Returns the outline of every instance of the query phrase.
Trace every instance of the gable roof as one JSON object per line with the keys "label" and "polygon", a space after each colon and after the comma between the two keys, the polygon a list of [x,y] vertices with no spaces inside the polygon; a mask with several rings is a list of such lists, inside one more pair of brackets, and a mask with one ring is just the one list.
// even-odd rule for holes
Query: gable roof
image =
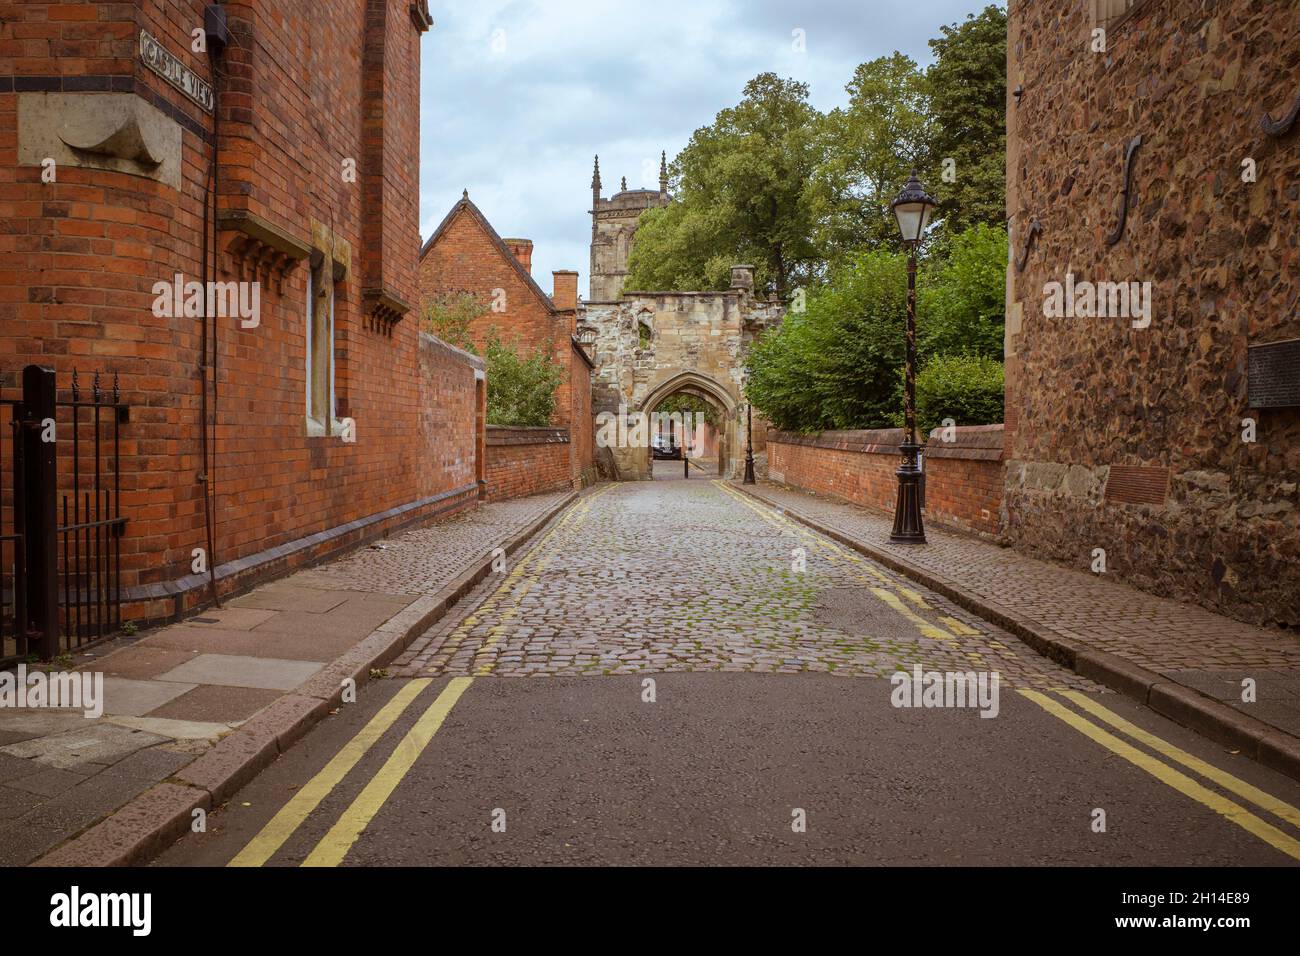
{"label": "gable roof", "polygon": [[512,267],[548,311],[553,313],[557,312],[551,297],[545,293],[511,251],[502,238],[474,203],[468,198],[467,193],[452,208],[422,247],[419,256],[421,262],[460,213],[465,212],[476,222],[489,238],[499,253]]}

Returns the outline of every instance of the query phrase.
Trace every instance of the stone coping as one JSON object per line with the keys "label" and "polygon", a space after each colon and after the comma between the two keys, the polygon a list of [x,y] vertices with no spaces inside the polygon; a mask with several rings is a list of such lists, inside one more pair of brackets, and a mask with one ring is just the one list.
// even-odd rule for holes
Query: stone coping
{"label": "stone coping", "polygon": [[[769,431],[767,438],[768,443],[797,445],[864,454],[898,455],[903,438],[903,428],[884,429],[834,430],[806,434],[783,431]],[[941,429],[933,430],[928,441],[923,444],[923,454],[929,458],[945,458],[996,461],[1002,460],[1004,426],[999,424],[956,427],[954,442],[944,442],[937,436]]]}
{"label": "stone coping", "polygon": [[491,447],[561,443],[570,443],[570,433],[568,428],[548,426],[509,426],[487,425],[486,444]]}

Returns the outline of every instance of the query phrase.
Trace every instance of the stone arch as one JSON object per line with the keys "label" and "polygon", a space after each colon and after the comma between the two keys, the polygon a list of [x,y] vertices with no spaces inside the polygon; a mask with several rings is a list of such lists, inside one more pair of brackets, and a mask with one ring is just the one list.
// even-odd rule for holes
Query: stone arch
{"label": "stone arch", "polygon": [[[719,477],[733,477],[739,461],[738,428],[738,402],[729,389],[711,377],[696,371],[683,371],[670,376],[653,388],[639,404],[638,411],[649,415],[666,399],[676,394],[690,394],[714,405],[721,411],[717,467]],[[644,474],[648,477],[652,472],[649,450],[645,449]]]}
{"label": "stone arch", "polygon": [[717,403],[729,417],[735,414],[737,405],[729,390],[711,377],[695,371],[684,371],[671,376],[652,389],[640,404],[639,410],[649,413],[666,398],[678,392],[686,392]]}

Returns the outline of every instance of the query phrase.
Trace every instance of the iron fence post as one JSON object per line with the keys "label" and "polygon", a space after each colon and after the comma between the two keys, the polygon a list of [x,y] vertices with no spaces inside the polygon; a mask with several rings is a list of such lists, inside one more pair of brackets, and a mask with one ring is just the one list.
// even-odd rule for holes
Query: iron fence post
{"label": "iron fence post", "polygon": [[57,560],[57,478],[56,387],[54,370],[37,365],[27,365],[23,372],[23,397],[19,430],[23,457],[24,525],[23,546],[25,550],[27,595],[25,628],[30,640],[38,647],[38,656],[48,661],[58,654],[59,642]]}

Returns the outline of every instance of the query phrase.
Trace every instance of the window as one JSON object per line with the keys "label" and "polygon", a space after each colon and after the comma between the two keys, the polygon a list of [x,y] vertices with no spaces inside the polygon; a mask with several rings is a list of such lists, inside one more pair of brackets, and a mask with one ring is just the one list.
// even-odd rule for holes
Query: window
{"label": "window", "polygon": [[308,277],[306,303],[306,403],[307,435],[320,436],[331,434],[335,411],[334,374],[334,296],[333,275],[326,270],[332,265],[322,253],[314,251],[311,258],[311,267]]}

